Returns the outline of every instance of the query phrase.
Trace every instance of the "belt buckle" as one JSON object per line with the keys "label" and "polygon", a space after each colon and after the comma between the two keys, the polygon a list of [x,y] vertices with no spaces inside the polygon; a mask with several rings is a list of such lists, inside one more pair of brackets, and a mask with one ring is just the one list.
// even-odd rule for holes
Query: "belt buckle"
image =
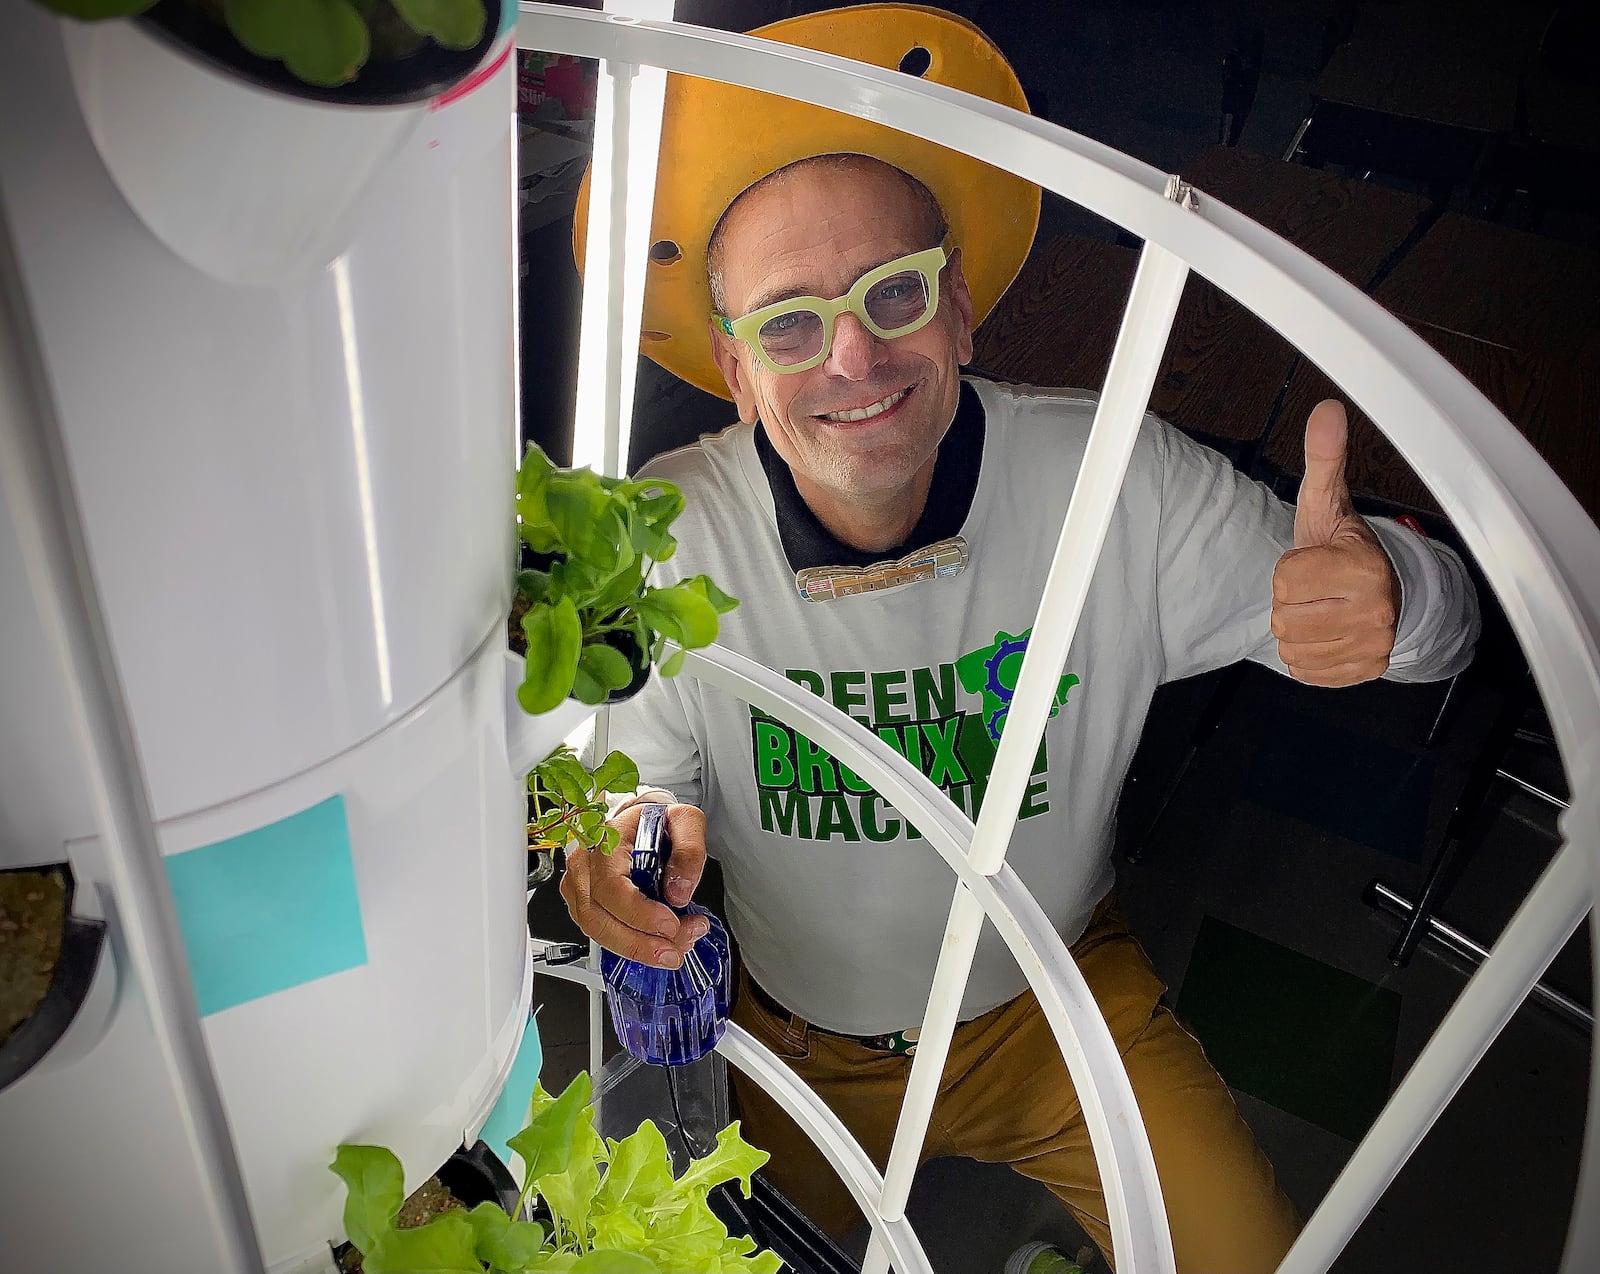
{"label": "belt buckle", "polygon": [[896,1056],[914,1056],[916,1051],[916,1040],[920,1032],[916,1027],[908,1031],[897,1031],[879,1035],[851,1037],[857,1042],[870,1050]]}

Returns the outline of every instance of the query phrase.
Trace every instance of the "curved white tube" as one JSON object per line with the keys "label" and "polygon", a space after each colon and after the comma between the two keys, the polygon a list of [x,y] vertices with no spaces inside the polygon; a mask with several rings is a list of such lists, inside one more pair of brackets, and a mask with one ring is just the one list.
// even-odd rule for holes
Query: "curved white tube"
{"label": "curved white tube", "polygon": [[1492,957],[1469,982],[1394,1093],[1383,1115],[1356,1149],[1279,1268],[1279,1274],[1318,1274],[1341,1251],[1562,946],[1583,920],[1589,908],[1584,845],[1573,841],[1560,850],[1503,932]]}
{"label": "curved white tube", "polygon": [[838,1173],[873,1226],[875,1240],[886,1245],[897,1270],[905,1274],[932,1274],[928,1260],[908,1221],[883,1219],[879,1210],[883,1178],[845,1126],[794,1072],[736,1023],[729,1022],[717,1049],[729,1060],[761,1085],[811,1138]]}
{"label": "curved white tube", "polygon": [[82,533],[83,522],[65,460],[63,440],[17,264],[10,223],[0,207],[0,508],[9,508],[39,616],[55,654],[116,891],[130,962],[137,972],[150,1022],[205,1189],[201,1203],[215,1234],[218,1254],[228,1271],[257,1274],[265,1267],[240,1165],[201,1027],[191,974],[161,854],[146,783]]}
{"label": "curved white tube", "polygon": [[955,872],[1003,937],[1038,997],[1062,1051],[1081,1104],[1101,1175],[1120,1270],[1170,1272],[1174,1267],[1172,1245],[1151,1148],[1117,1047],[1088,987],[1056,930],[1008,865],[990,877],[977,870],[967,858],[973,823],[911,764],[870,731],[827,702],[802,691],[776,673],[735,652],[715,646],[686,653],[684,672],[754,705],[802,731],[819,746],[849,761],[851,768],[915,825]]}

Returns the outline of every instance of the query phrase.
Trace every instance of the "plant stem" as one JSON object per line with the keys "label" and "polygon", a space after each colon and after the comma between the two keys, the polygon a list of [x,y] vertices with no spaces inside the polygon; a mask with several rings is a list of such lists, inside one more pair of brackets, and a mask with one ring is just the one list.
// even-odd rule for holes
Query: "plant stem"
{"label": "plant stem", "polygon": [[557,810],[547,822],[534,826],[530,825],[529,837],[543,837],[553,829],[561,826],[567,820]]}

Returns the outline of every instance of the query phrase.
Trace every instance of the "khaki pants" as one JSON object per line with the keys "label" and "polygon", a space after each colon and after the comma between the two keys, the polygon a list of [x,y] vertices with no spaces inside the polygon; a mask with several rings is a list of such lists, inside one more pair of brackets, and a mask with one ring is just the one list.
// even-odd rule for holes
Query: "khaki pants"
{"label": "khaki pants", "polygon": [[[1276,1269],[1299,1229],[1299,1221],[1228,1091],[1196,1042],[1159,1001],[1165,989],[1109,898],[1072,950],[1117,1043],[1148,1131],[1171,1225],[1180,1274],[1265,1274]],[[1085,1120],[1053,1034],[1031,990],[956,1030],[921,1158],[955,1155],[1008,1164],[1052,1189],[1106,1255],[1113,1260],[1106,1206]],[[879,1052],[811,1027],[797,1016],[777,1017],[751,994],[742,972],[733,1018],[797,1072],[846,1124],[881,1170],[886,1164],[912,1059]],[[810,1140],[764,1092],[735,1071],[734,1083],[745,1139],[773,1154],[763,1173],[822,1226],[839,1238],[860,1223],[861,1215],[846,1187]]]}

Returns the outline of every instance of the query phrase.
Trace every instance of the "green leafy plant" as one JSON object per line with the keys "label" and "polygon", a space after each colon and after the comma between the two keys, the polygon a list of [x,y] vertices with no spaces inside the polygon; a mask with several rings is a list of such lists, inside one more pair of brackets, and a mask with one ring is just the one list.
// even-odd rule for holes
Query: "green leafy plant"
{"label": "green leafy plant", "polygon": [[403,1167],[391,1151],[378,1146],[342,1145],[330,1167],[347,1185],[344,1221],[349,1240],[362,1251],[364,1274],[536,1274],[595,1271],[611,1274],[654,1274],[690,1270],[714,1274],[776,1274],[783,1263],[774,1251],[756,1252],[753,1238],[732,1236],[706,1203],[711,1188],[736,1179],[748,1199],[751,1176],[770,1157],[742,1140],[737,1121],[718,1134],[716,1147],[676,1177],[666,1140],[651,1120],[620,1141],[602,1139],[595,1129],[589,1075],[581,1072],[558,1098],[535,1086],[528,1125],[508,1143],[525,1164],[526,1176],[516,1215],[521,1218],[534,1200],[542,1200],[550,1224],[511,1218],[494,1202],[441,1215],[416,1228],[401,1230],[394,1224],[404,1198]]}
{"label": "green leafy plant", "polygon": [[[661,588],[647,583],[653,564],[670,559],[678,545],[668,528],[685,507],[682,493],[669,482],[602,477],[587,469],[557,469],[538,446],[530,443],[517,477],[518,534],[540,559],[540,566],[519,571],[517,586],[526,651],[525,679],[517,691],[520,704],[531,715],[548,711],[570,696],[594,705],[630,685],[647,663],[655,663],[665,677],[676,674],[685,651],[708,645],[716,639],[720,617],[738,604],[703,574]],[[666,656],[668,639],[682,648]]]}
{"label": "green leafy plant", "polygon": [[[429,40],[451,50],[471,49],[482,37],[486,19],[484,0],[188,0],[189,6],[224,25],[243,48],[260,57],[280,62],[306,84],[332,88],[353,81],[371,56],[398,57],[414,52]],[[74,19],[91,20],[135,16],[153,7],[158,0],[39,0],[45,7]]]}
{"label": "green leafy plant", "polygon": [[558,848],[573,840],[583,847],[609,852],[619,844],[620,833],[606,825],[606,793],[632,791],[639,786],[639,774],[635,763],[621,751],[611,751],[592,772],[582,765],[571,747],[562,744],[527,776],[532,815],[527,828],[530,848]]}

